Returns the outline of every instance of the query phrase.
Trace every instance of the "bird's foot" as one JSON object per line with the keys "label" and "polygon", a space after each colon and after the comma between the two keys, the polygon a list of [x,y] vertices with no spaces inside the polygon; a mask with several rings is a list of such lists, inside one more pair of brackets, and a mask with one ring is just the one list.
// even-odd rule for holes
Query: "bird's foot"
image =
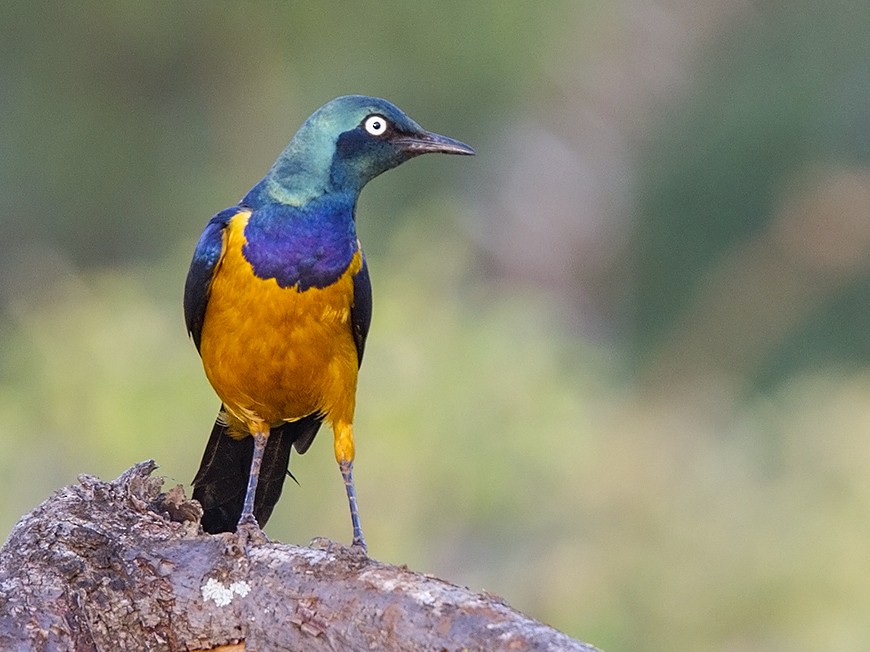
{"label": "bird's foot", "polygon": [[368,556],[367,551],[367,545],[363,537],[361,531],[358,536],[354,536],[354,538],[351,545],[351,549],[361,552],[363,556]]}
{"label": "bird's foot", "polygon": [[268,538],[260,527],[258,523],[253,515],[246,515],[241,518],[237,526],[235,534],[235,543],[242,552],[246,552],[250,547],[264,544],[269,542]]}
{"label": "bird's foot", "polygon": [[308,547],[313,549],[322,550],[330,554],[358,561],[368,560],[367,548],[364,542],[360,543],[354,542],[349,546],[332,540],[326,537],[315,537],[309,541]]}

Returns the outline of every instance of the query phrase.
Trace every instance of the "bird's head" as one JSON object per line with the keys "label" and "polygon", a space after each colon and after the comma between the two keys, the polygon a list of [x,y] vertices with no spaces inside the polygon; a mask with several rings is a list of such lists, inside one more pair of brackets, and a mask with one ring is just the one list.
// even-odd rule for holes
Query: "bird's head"
{"label": "bird's head", "polygon": [[336,191],[356,195],[370,179],[414,157],[427,153],[474,155],[472,148],[456,140],[427,131],[387,100],[357,95],[338,97],[322,106],[305,121],[266,177],[271,196],[288,203],[301,203],[325,192]]}

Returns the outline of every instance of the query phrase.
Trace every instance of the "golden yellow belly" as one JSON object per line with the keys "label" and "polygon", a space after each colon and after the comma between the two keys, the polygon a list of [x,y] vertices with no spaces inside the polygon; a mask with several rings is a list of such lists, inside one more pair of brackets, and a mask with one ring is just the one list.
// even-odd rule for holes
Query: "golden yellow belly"
{"label": "golden yellow belly", "polygon": [[358,357],[349,321],[353,297],[353,276],[361,268],[361,253],[357,251],[347,272],[334,284],[323,289],[311,288],[301,293],[294,288],[281,288],[274,279],[264,280],[256,277],[242,254],[243,230],[250,213],[239,213],[230,223],[225,233],[224,256],[212,281],[202,333],[200,352],[207,377],[224,404],[236,435],[240,435],[262,425],[273,426],[320,411],[329,423],[351,424],[353,417],[358,369]]}

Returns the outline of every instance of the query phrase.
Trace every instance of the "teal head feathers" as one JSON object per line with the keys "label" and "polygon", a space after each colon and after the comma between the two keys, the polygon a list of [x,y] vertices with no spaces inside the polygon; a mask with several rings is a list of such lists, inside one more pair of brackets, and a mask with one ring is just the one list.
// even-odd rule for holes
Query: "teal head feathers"
{"label": "teal head feathers", "polygon": [[366,183],[376,176],[416,156],[431,152],[465,155],[474,155],[474,150],[461,142],[425,130],[390,102],[382,99],[357,95],[338,97],[324,105],[306,120],[260,184],[252,192],[265,192],[271,201],[300,206],[326,193],[348,194],[355,198]]}

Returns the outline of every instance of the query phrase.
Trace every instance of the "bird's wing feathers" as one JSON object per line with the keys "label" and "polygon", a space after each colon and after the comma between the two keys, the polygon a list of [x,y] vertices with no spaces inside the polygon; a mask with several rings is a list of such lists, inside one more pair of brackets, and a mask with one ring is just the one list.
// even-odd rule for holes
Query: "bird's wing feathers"
{"label": "bird's wing feathers", "polygon": [[219,212],[207,224],[197,244],[185,284],[184,297],[184,312],[187,329],[199,351],[201,335],[212,281],[223,257],[225,249],[225,241],[224,232],[231,219],[243,209],[232,207]]}
{"label": "bird's wing feathers", "polygon": [[354,295],[351,310],[351,325],[358,356],[358,361],[361,365],[366,338],[369,330],[372,314],[372,289],[367,265],[364,254],[362,260],[362,265],[358,273],[353,278]]}

